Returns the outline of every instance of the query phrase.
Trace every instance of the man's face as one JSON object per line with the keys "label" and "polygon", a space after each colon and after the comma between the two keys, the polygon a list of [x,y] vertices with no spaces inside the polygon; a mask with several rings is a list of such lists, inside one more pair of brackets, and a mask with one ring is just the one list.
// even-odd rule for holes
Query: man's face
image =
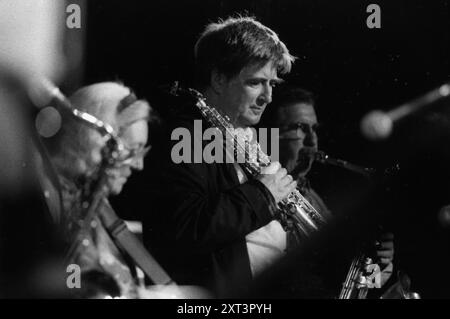
{"label": "man's face", "polygon": [[296,177],[303,177],[308,173],[314,160],[314,155],[318,148],[318,139],[316,131],[318,122],[314,108],[311,104],[303,103],[297,103],[279,108],[277,115],[277,123],[280,129],[280,160],[283,165],[291,174],[295,167],[298,173]]}
{"label": "man's face", "polygon": [[272,87],[280,81],[277,76],[277,71],[272,62],[269,62],[263,66],[253,64],[243,68],[239,74],[228,80],[223,76],[219,86],[219,91],[220,107],[231,119],[235,127],[246,127],[254,125],[258,123],[266,107],[272,100]]}
{"label": "man's face", "polygon": [[141,120],[132,124],[125,130],[121,136],[121,138],[130,156],[120,165],[108,170],[108,185],[112,195],[116,195],[120,193],[124,185],[127,181],[132,172],[130,169],[141,170],[145,167],[143,163],[145,154],[148,150],[145,146],[147,142],[148,128],[146,120]]}

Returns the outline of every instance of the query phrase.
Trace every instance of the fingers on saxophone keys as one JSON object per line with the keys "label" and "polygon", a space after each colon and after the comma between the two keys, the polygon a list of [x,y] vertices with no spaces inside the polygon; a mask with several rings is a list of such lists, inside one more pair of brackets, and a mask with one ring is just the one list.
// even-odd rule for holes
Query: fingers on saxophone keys
{"label": "fingers on saxophone keys", "polygon": [[262,169],[261,173],[264,174],[277,174],[277,173],[280,169],[281,168],[281,164],[278,162],[272,162],[270,165]]}
{"label": "fingers on saxophone keys", "polygon": [[276,172],[275,176],[274,174],[275,179],[280,186],[285,186],[286,184],[286,179],[285,179],[287,172],[282,168],[281,168]]}
{"label": "fingers on saxophone keys", "polygon": [[292,176],[288,174],[287,174],[283,177],[281,178],[283,179],[281,179],[283,183],[286,183],[284,184],[289,185],[293,180]]}
{"label": "fingers on saxophone keys", "polygon": [[292,181],[289,186],[290,190],[290,192],[294,191],[297,187],[297,183],[296,181]]}
{"label": "fingers on saxophone keys", "polygon": [[281,168],[281,164],[277,161],[273,162],[272,165],[273,165],[275,170],[277,171]]}
{"label": "fingers on saxophone keys", "polygon": [[297,186],[297,182],[293,180],[292,176],[288,175],[287,176],[287,182],[286,186],[288,190],[289,193],[293,192],[296,188]]}

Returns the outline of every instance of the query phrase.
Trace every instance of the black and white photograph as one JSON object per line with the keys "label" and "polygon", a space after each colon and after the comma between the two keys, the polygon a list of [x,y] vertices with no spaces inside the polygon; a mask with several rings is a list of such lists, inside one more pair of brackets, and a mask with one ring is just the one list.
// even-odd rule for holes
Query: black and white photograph
{"label": "black and white photograph", "polygon": [[278,312],[275,300],[334,299],[450,299],[450,235],[450,0],[344,1],[306,0],[148,0],[0,0],[0,299],[175,299],[173,314],[208,316],[251,314],[268,315]]}

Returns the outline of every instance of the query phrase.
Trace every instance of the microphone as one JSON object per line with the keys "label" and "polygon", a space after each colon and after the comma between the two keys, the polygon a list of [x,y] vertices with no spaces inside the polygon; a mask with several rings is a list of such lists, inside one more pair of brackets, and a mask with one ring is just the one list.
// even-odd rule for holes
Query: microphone
{"label": "microphone", "polygon": [[58,106],[58,110],[66,113],[90,127],[95,129],[104,136],[108,135],[110,138],[118,139],[117,135],[112,126],[100,120],[96,117],[86,112],[76,109],[69,100],[60,90],[55,84],[48,79],[43,77],[33,77],[28,84],[28,94],[31,100],[39,109],[49,105],[53,101]]}
{"label": "microphone", "polygon": [[387,112],[376,110],[372,111],[365,115],[361,121],[360,126],[363,135],[368,138],[373,140],[386,139],[392,132],[394,123],[429,106],[435,102],[450,95],[450,82],[439,87],[416,99],[401,105],[398,107]]}

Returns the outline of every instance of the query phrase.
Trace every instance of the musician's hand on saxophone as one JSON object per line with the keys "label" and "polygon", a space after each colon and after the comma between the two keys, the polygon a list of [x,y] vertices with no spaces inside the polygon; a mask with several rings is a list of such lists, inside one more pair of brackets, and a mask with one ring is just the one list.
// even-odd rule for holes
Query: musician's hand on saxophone
{"label": "musician's hand on saxophone", "polygon": [[292,176],[287,174],[287,170],[281,167],[280,162],[272,162],[269,166],[262,168],[261,172],[262,173],[255,178],[264,184],[273,196],[277,204],[278,203],[285,198],[292,192],[296,189],[297,185],[296,181],[293,180]]}

